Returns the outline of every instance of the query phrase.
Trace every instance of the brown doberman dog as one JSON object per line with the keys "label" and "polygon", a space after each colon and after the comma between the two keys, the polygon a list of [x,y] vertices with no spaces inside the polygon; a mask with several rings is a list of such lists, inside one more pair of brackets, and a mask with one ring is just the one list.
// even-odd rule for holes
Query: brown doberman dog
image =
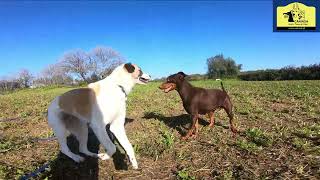
{"label": "brown doberman dog", "polygon": [[182,72],[177,73],[169,76],[165,82],[158,88],[162,89],[166,93],[167,93],[173,90],[177,90],[182,100],[184,107],[188,114],[192,115],[192,126],[188,133],[181,139],[186,139],[191,136],[197,136],[198,132],[198,122],[199,114],[203,115],[208,114],[210,118],[210,127],[214,127],[214,111],[219,108],[223,108],[228,115],[230,124],[230,129],[235,135],[237,131],[233,124],[233,119],[232,104],[230,98],[224,88],[222,82],[221,83],[222,90],[218,89],[206,89],[192,86],[185,78],[186,74]]}

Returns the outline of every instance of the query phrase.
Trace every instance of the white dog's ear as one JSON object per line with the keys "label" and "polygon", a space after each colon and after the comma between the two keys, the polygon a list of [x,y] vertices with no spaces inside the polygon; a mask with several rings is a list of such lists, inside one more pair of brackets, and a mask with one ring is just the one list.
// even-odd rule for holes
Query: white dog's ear
{"label": "white dog's ear", "polygon": [[135,69],[135,67],[130,63],[126,63],[124,66],[124,67],[129,73],[133,73]]}

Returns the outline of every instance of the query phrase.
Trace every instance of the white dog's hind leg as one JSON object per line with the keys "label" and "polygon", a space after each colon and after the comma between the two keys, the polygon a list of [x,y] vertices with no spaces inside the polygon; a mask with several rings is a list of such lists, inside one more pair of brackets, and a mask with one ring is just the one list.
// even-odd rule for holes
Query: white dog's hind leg
{"label": "white dog's hind leg", "polygon": [[60,145],[60,149],[62,153],[63,153],[72,159],[77,162],[83,161],[85,159],[84,158],[71,152],[68,146],[67,145],[67,141],[66,137],[69,135],[69,131],[67,129],[65,125],[61,120],[59,114],[60,116],[61,111],[59,110],[58,101],[59,98],[58,97],[54,99],[48,108],[48,123],[53,130],[55,135],[58,139],[58,141]]}
{"label": "white dog's hind leg", "polygon": [[67,145],[67,135],[69,134],[65,126],[60,120],[56,113],[52,113],[48,112],[48,119],[55,134],[55,135],[58,139],[58,141],[60,145],[60,149],[62,153],[63,153],[72,159],[76,162],[78,162],[78,163],[84,160],[84,158],[70,151],[69,147]]}
{"label": "white dog's hind leg", "polygon": [[75,154],[74,153],[70,151],[69,147],[67,146],[67,142],[66,137],[61,137],[57,136],[58,138],[58,140],[60,144],[60,149],[62,153],[63,153],[72,159],[76,162],[78,163],[85,160],[84,159],[84,158],[79,155]]}
{"label": "white dog's hind leg", "polygon": [[126,152],[129,157],[130,161],[131,162],[134,169],[138,169],[138,166],[137,161],[135,157],[133,148],[127,137],[124,126],[121,121],[116,121],[110,125],[110,129],[111,131],[116,137],[119,142]]}
{"label": "white dog's hind leg", "polygon": [[110,139],[106,131],[106,126],[105,124],[100,122],[95,121],[91,123],[90,126],[101,144],[102,144],[105,149],[107,153],[102,153],[98,154],[99,158],[103,160],[105,160],[110,159],[112,155],[116,152],[116,147]]}
{"label": "white dog's hind leg", "polygon": [[89,156],[95,157],[99,157],[98,154],[94,153],[89,151],[87,147],[88,135],[88,125],[86,123],[80,122],[78,124],[74,124],[72,128],[69,128],[69,132],[70,130],[72,134],[76,136],[76,137],[79,142],[79,150],[80,152],[85,154]]}

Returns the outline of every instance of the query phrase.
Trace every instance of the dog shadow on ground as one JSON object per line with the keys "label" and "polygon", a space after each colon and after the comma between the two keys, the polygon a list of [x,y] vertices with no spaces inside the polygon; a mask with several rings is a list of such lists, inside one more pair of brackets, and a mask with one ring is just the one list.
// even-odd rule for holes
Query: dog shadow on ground
{"label": "dog shadow on ground", "polygon": [[[167,117],[161,114],[153,112],[147,112],[149,113],[145,113],[143,118],[148,119],[156,119],[160,121],[165,123],[168,127],[172,128],[178,131],[180,135],[184,136],[187,132],[190,129],[192,120],[190,115],[188,114],[184,114],[176,116],[173,116]],[[198,123],[203,126],[208,126],[209,124],[208,120],[202,119],[204,118],[199,118]],[[219,122],[215,122],[215,125],[220,126],[226,129],[229,129],[229,127],[224,125]]]}
{"label": "dog shadow on ground", "polygon": [[[70,135],[67,139],[68,145],[71,151],[84,157],[85,157],[85,161],[78,163],[75,162],[64,154],[60,152],[54,160],[50,162],[51,166],[50,167],[51,169],[48,174],[45,175],[48,177],[51,179],[59,179],[74,180],[72,179],[81,180],[94,180],[99,179],[99,162],[98,164],[99,159],[87,156],[79,152],[79,144],[74,136]],[[126,154],[122,153],[123,151],[113,134],[109,131],[109,126],[107,125],[106,129],[109,136],[116,145],[117,147],[117,151],[112,157],[113,162],[116,170],[128,170],[128,166],[127,164],[128,160],[126,160]],[[99,140],[97,138],[93,132],[91,128],[89,128],[88,139],[88,148],[90,152],[98,153],[100,144]],[[126,118],[126,124],[131,122],[134,120]]]}

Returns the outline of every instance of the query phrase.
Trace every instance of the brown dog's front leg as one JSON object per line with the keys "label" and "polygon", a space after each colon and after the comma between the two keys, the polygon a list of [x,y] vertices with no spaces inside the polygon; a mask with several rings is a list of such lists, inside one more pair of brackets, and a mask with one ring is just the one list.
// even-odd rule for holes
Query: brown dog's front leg
{"label": "brown dog's front leg", "polygon": [[234,136],[237,134],[237,130],[234,126],[233,121],[233,115],[234,114],[230,113],[227,115],[229,116],[230,128],[233,133],[233,137]]}
{"label": "brown dog's front leg", "polygon": [[198,118],[196,120],[195,127],[195,131],[194,135],[197,136],[199,131],[199,127]]}
{"label": "brown dog's front leg", "polygon": [[209,113],[210,121],[209,127],[212,128],[213,128],[215,123],[214,116],[214,112],[211,112]]}
{"label": "brown dog's front leg", "polygon": [[193,132],[196,128],[196,136],[197,134],[198,126],[197,122],[198,124],[198,114],[194,115],[193,114],[192,121],[192,125],[190,129],[186,135],[181,138],[184,140],[185,140],[190,137],[193,133]]}

